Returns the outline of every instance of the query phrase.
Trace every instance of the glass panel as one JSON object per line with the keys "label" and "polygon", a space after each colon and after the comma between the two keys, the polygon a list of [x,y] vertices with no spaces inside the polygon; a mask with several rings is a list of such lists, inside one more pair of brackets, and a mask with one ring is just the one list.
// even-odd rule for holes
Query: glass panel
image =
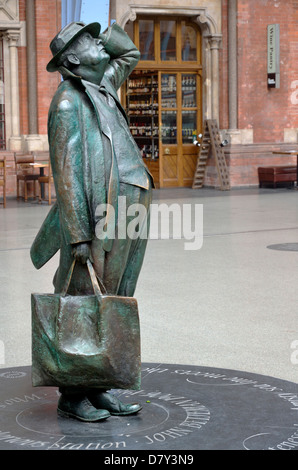
{"label": "glass panel", "polygon": [[193,74],[182,74],[182,107],[195,107],[197,106],[196,99],[196,76]]}
{"label": "glass panel", "polygon": [[193,139],[196,135],[196,111],[188,111],[184,110],[183,112],[182,110],[182,142],[185,144],[191,144],[193,141]]}
{"label": "glass panel", "polygon": [[139,48],[141,55],[140,60],[155,60],[154,47],[154,20],[139,20]]}
{"label": "glass panel", "polygon": [[197,50],[196,31],[193,27],[188,25],[187,25],[183,20],[181,24],[182,28],[182,60],[185,61],[196,61],[197,59]]}
{"label": "glass panel", "polygon": [[176,61],[176,21],[160,21],[160,36],[161,60],[166,61]]}
{"label": "glass panel", "polygon": [[162,112],[162,143],[165,144],[176,144],[177,142],[177,126],[176,111],[166,111]]}
{"label": "glass panel", "polygon": [[162,74],[161,79],[161,104],[163,108],[173,108],[177,107],[176,92],[177,89],[176,84],[176,75],[174,74]]}

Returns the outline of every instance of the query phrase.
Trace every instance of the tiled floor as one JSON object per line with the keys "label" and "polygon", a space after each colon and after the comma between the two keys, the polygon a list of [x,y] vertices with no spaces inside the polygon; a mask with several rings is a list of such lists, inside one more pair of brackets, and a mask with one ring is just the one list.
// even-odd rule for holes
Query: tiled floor
{"label": "tiled floor", "polygon": [[[154,203],[173,205],[177,213],[184,215],[185,205],[191,205],[192,209],[203,207],[203,244],[200,249],[186,250],[188,234],[179,225],[177,233],[177,219],[168,239],[160,239],[163,232],[155,219],[152,223],[152,233],[136,293],[139,305],[142,335],[142,362],[186,364],[247,371],[298,382],[298,313],[298,193],[296,189],[278,189],[245,189],[226,192],[210,189],[195,190],[187,189],[154,190]],[[53,292],[52,280],[58,261],[56,256],[38,272],[32,265],[29,252],[31,244],[50,207],[32,202],[26,203],[8,199],[7,209],[0,208],[0,367],[4,368],[31,364],[31,315],[30,292]],[[182,238],[175,238],[179,230]]]}

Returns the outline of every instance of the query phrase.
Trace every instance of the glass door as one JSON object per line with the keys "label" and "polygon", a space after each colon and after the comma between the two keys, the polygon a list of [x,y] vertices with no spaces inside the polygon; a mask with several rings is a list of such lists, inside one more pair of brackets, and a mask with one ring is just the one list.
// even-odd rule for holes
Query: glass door
{"label": "glass door", "polygon": [[196,166],[198,150],[198,148],[192,144],[200,127],[200,111],[198,89],[198,75],[194,73],[171,72],[167,73],[159,72],[160,91],[159,96],[159,138],[160,146],[159,150],[160,158],[160,187],[191,186]]}
{"label": "glass door", "polygon": [[198,153],[198,148],[193,143],[197,136],[197,134],[201,132],[201,113],[200,96],[199,92],[200,88],[200,76],[195,73],[181,73],[181,112],[182,126],[181,130],[182,134],[182,179],[181,186],[191,186],[193,181],[194,173],[196,168]]}
{"label": "glass door", "polygon": [[179,181],[178,166],[178,107],[177,90],[178,86],[177,79],[177,73],[160,73],[160,104],[159,108],[160,126],[159,136],[160,140],[160,152],[161,156],[160,167],[160,181],[162,186],[177,186]]}

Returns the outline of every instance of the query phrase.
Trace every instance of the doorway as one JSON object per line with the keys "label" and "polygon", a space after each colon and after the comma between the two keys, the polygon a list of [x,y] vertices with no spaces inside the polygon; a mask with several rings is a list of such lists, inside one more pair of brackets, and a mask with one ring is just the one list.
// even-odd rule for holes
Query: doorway
{"label": "doorway", "polygon": [[202,129],[202,97],[201,36],[199,28],[190,22],[175,18],[167,20],[160,18],[147,18],[138,18],[129,32],[141,53],[141,59],[138,65],[127,81],[124,91],[123,101],[129,118],[131,131],[140,149],[142,155],[154,178],[156,187],[168,187],[191,186],[196,166],[198,149],[193,142]]}

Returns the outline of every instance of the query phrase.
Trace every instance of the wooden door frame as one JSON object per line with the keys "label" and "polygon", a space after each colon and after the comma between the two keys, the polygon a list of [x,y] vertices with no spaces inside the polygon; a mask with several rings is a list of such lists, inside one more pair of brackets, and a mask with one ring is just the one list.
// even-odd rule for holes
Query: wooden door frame
{"label": "wooden door frame", "polygon": [[[168,184],[165,183],[163,167],[164,157],[165,153],[163,148],[167,147],[170,149],[177,146],[177,153],[173,155],[177,155],[177,186],[181,187],[185,186],[184,169],[184,150],[192,144],[183,144],[182,128],[183,130],[182,115],[183,108],[182,103],[182,75],[189,73],[197,76],[196,96],[197,102],[196,111],[195,109],[196,114],[197,134],[202,130],[202,101],[201,97],[202,93],[201,86],[201,74],[197,69],[189,70],[166,69],[164,70],[159,70],[158,75],[159,86],[158,101],[159,125],[159,183],[160,187],[175,186],[169,182]],[[161,130],[162,126],[162,112],[161,97],[161,77],[163,73],[175,73],[177,78],[176,83],[177,94],[176,95],[177,104],[176,108],[177,140],[176,144],[164,144],[162,141],[162,134]],[[185,152],[186,156],[193,152]],[[193,150],[197,153],[197,149]]]}
{"label": "wooden door frame", "polygon": [[[181,73],[195,73],[197,76],[197,131],[202,125],[203,118],[202,95],[202,42],[203,40],[201,28],[187,17],[167,15],[154,16],[150,15],[139,15],[133,24],[134,34],[134,42],[139,49],[139,20],[154,20],[154,39],[155,61],[140,61],[135,69],[136,72],[145,70],[153,72],[157,72],[159,77],[164,73],[176,73],[179,78],[179,86],[177,85],[177,105],[180,103],[177,109],[177,126],[181,131],[177,137],[177,184],[184,187],[183,152],[182,135],[182,103],[181,96],[182,92],[181,83]],[[176,48],[177,52],[176,61],[161,61],[160,56],[160,20],[172,21],[170,20],[176,20],[177,29],[176,42]],[[182,22],[192,26],[196,32],[197,61],[182,61]],[[158,97],[159,121],[159,183],[160,187],[164,187],[163,162],[161,123],[161,84],[159,79]]]}

